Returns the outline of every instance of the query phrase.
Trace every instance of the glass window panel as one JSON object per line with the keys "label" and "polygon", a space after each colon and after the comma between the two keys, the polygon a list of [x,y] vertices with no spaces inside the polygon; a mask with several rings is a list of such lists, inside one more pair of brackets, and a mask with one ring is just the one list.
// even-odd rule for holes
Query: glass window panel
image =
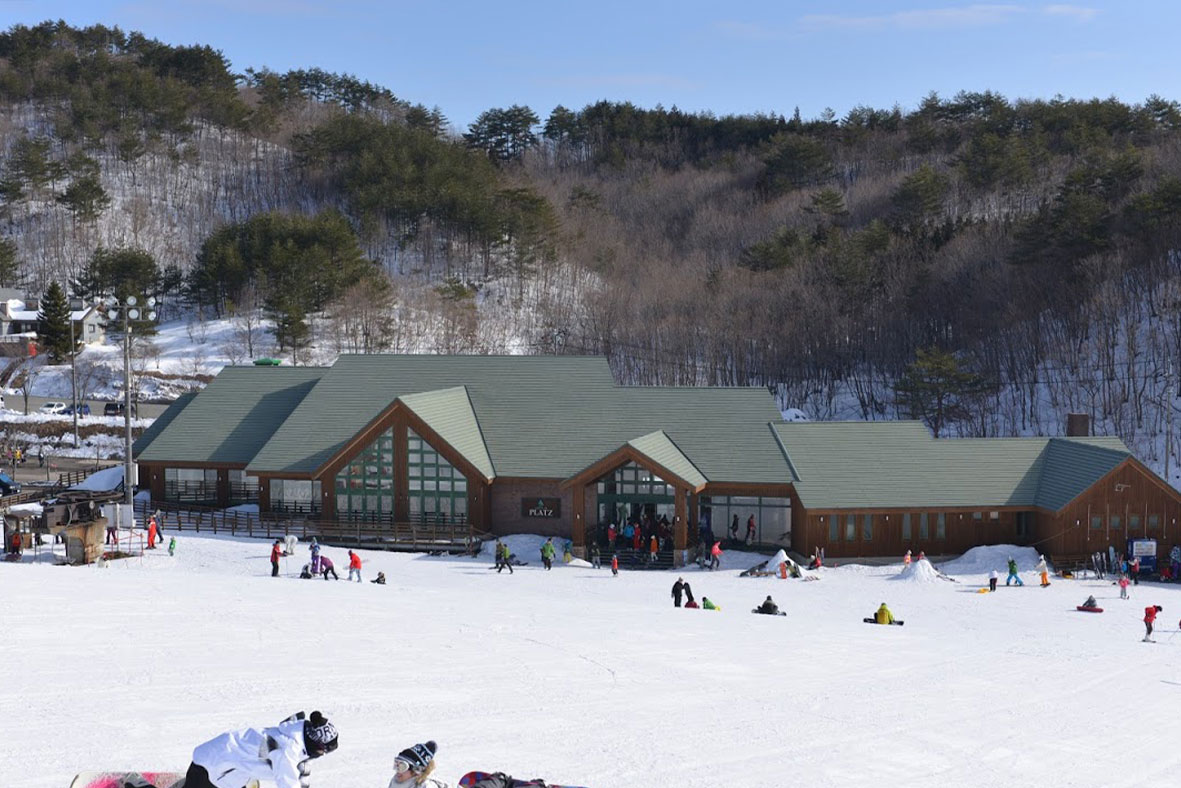
{"label": "glass window panel", "polygon": [[1148,516],[1148,525],[1149,529],[1158,529],[1160,524],[1158,515],[1153,514]]}
{"label": "glass window panel", "polygon": [[1097,530],[1102,528],[1102,516],[1091,516],[1091,528]]}
{"label": "glass window panel", "polygon": [[1110,518],[1110,524],[1111,528],[1116,529],[1122,527],[1122,518],[1117,515],[1112,515]]}
{"label": "glass window panel", "polygon": [[467,484],[466,479],[458,479],[453,482],[454,492],[467,492]]}
{"label": "glass window panel", "polygon": [[856,529],[855,516],[850,514],[846,516],[845,537],[846,541],[854,541],[856,538]]}
{"label": "glass window panel", "polygon": [[458,497],[453,499],[453,510],[456,515],[465,515],[467,512],[467,505],[466,498]]}
{"label": "glass window panel", "polygon": [[942,540],[946,538],[946,527],[945,514],[941,512],[937,515],[936,538],[938,540]]}
{"label": "glass window panel", "polygon": [[929,514],[925,512],[919,514],[919,536],[920,540],[927,540],[929,537]]}
{"label": "glass window panel", "polygon": [[1129,515],[1129,527],[1133,529],[1140,529],[1141,520],[1138,515]]}
{"label": "glass window panel", "polygon": [[423,461],[423,457],[422,453],[411,451],[408,456],[408,461],[410,465],[421,465]]}
{"label": "glass window panel", "polygon": [[410,491],[420,491],[422,488],[422,480],[412,478],[408,480],[408,487]]}
{"label": "glass window panel", "polygon": [[438,488],[440,492],[450,492],[451,490],[452,484],[450,479],[440,479],[438,482]]}
{"label": "glass window panel", "polygon": [[411,496],[409,499],[409,511],[411,515],[416,515],[422,512],[422,499],[417,496]]}
{"label": "glass window panel", "polygon": [[761,506],[782,507],[790,507],[790,499],[786,498],[760,498]]}
{"label": "glass window panel", "polygon": [[873,517],[869,514],[863,515],[862,534],[863,540],[868,541],[872,540],[873,530]]}
{"label": "glass window panel", "polygon": [[902,516],[902,538],[905,542],[912,538],[911,533],[911,513],[904,513]]}
{"label": "glass window panel", "polygon": [[427,491],[435,491],[436,489],[437,481],[434,479],[424,479],[422,483],[423,483],[423,489]]}
{"label": "glass window panel", "polygon": [[829,531],[828,537],[830,542],[836,542],[839,538],[839,520],[837,516],[833,515],[828,515]]}
{"label": "glass window panel", "polygon": [[747,497],[733,496],[730,501],[731,505],[742,506],[757,506],[759,503],[759,498],[755,497]]}

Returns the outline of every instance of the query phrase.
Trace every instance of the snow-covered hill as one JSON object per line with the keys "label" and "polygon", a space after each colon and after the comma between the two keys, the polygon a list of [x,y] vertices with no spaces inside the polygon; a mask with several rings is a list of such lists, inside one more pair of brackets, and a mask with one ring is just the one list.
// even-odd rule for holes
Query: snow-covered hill
{"label": "snow-covered hill", "polygon": [[[282,578],[269,578],[268,542],[183,535],[175,559],[162,550],[103,569],[0,564],[0,658],[8,668],[0,693],[8,724],[0,754],[0,783],[28,788],[61,788],[81,768],[185,767],[194,744],[235,726],[272,724],[298,709],[323,709],[340,729],[340,750],[314,764],[314,785],[365,787],[388,783],[393,755],[412,742],[438,740],[438,776],[451,783],[470,768],[496,769],[599,788],[714,788],[718,786],[1003,786],[1033,784],[1109,787],[1168,784],[1181,762],[1170,742],[1181,675],[1176,619],[1181,612],[1181,588],[1143,583],[1123,602],[1110,582],[1071,579],[978,595],[986,566],[1003,570],[1009,548],[984,549],[951,566],[982,570],[947,582],[896,582],[901,567],[824,567],[817,582],[737,577],[763,556],[727,552],[719,572],[685,569],[695,595],[721,604],[721,612],[672,608],[670,591],[676,572],[621,572],[560,565],[546,573],[522,536],[515,549],[531,564],[511,575],[489,571],[491,560],[363,552],[366,580],[383,570],[388,586],[296,579],[307,549],[284,562]],[[1164,607],[1156,644],[1142,643],[1142,610],[1150,602]],[[906,626],[880,627],[861,623],[885,600]],[[768,592],[788,615],[783,619],[750,614]],[[1108,610],[1096,616],[1073,609],[1090,593]],[[326,549],[341,567],[344,549]]]}

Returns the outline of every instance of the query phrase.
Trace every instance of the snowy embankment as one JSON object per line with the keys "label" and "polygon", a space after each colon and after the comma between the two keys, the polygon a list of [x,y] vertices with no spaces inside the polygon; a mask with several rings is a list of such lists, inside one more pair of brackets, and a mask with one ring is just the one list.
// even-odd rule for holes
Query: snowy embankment
{"label": "snowy embankment", "polygon": [[[903,567],[843,566],[804,573],[819,582],[737,576],[764,556],[727,552],[720,571],[621,572],[556,564],[549,573],[537,564],[538,537],[511,537],[510,547],[531,564],[510,575],[489,570],[492,560],[363,551],[365,584],[296,579],[308,551],[283,560],[282,578],[269,578],[269,542],[183,535],[174,559],[163,549],[104,568],[0,564],[0,659],[10,667],[0,692],[9,725],[0,754],[0,785],[60,788],[81,768],[185,767],[194,744],[234,726],[271,724],[299,709],[323,709],[341,730],[340,751],[314,763],[315,785],[361,787],[387,784],[393,755],[411,742],[438,740],[438,776],[453,784],[467,769],[486,768],[599,788],[715,788],[719,786],[1005,786],[1035,782],[1099,787],[1167,784],[1181,764],[1162,732],[1173,730],[1181,664],[1181,588],[1144,583],[1124,602],[1109,582],[1058,579],[1046,590],[1035,586],[1023,553],[1026,585],[978,595],[988,569],[1002,570],[1011,548],[985,548],[942,568],[971,567],[952,582],[892,582]],[[723,607],[719,612],[672,608],[669,589],[678,575]],[[1143,607],[1152,602],[1165,608],[1156,644],[1141,643]],[[861,623],[884,600],[906,627],[879,627]],[[755,616],[748,612],[770,593],[788,617]],[[1098,616],[1073,609],[1090,593],[1108,610]],[[348,565],[344,549],[327,547],[338,568]],[[380,570],[390,579],[384,587],[367,582]]]}

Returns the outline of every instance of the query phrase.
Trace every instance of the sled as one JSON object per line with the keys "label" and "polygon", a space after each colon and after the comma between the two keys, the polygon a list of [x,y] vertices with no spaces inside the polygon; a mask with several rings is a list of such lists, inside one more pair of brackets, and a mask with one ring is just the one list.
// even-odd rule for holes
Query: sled
{"label": "sled", "polygon": [[[863,619],[864,623],[874,624],[878,624],[875,617],[868,617]],[[900,626],[904,625],[904,621],[900,620],[896,620],[892,622],[891,621],[891,625],[896,625]]]}
{"label": "sled", "polygon": [[1081,606],[1076,606],[1076,610],[1083,612],[1087,612],[1102,613],[1104,608],[1098,607],[1088,607],[1080,605]]}
{"label": "sled", "polygon": [[470,788],[482,780],[490,778],[502,778],[505,788],[526,788],[533,785],[539,788],[581,788],[577,786],[544,782],[540,779],[528,780],[519,780],[507,777],[501,773],[489,773],[477,771],[472,771],[462,776],[458,783],[458,788]]}
{"label": "sled", "polygon": [[71,783],[69,788],[183,788],[185,774],[173,772],[96,772],[83,772],[77,775]]}
{"label": "sled", "polygon": [[991,589],[987,588],[980,588],[982,589],[978,589],[976,593],[980,594],[989,593],[991,592]]}

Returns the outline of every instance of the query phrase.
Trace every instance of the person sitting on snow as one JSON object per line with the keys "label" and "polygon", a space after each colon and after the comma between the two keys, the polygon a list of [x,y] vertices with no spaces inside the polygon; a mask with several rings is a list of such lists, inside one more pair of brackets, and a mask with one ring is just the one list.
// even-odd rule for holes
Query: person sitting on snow
{"label": "person sitting on snow", "polygon": [[1086,600],[1081,607],[1086,608],[1097,608],[1098,606],[1095,597],[1091,594]]}
{"label": "person sitting on snow", "polygon": [[895,618],[884,601],[875,613],[874,618],[877,624],[887,625],[895,623]]}
{"label": "person sitting on snow", "polygon": [[755,613],[770,615],[778,615],[780,611],[769,594],[764,601],[759,607],[755,609]]}
{"label": "person sitting on snow", "polygon": [[386,580],[384,572],[378,572],[376,578],[369,582],[376,584],[386,584]]}
{"label": "person sitting on snow", "polygon": [[447,784],[430,777],[436,766],[434,759],[437,748],[435,741],[427,741],[402,750],[394,760],[395,775],[390,781],[388,788],[415,787],[425,786],[429,788],[448,788]]}

